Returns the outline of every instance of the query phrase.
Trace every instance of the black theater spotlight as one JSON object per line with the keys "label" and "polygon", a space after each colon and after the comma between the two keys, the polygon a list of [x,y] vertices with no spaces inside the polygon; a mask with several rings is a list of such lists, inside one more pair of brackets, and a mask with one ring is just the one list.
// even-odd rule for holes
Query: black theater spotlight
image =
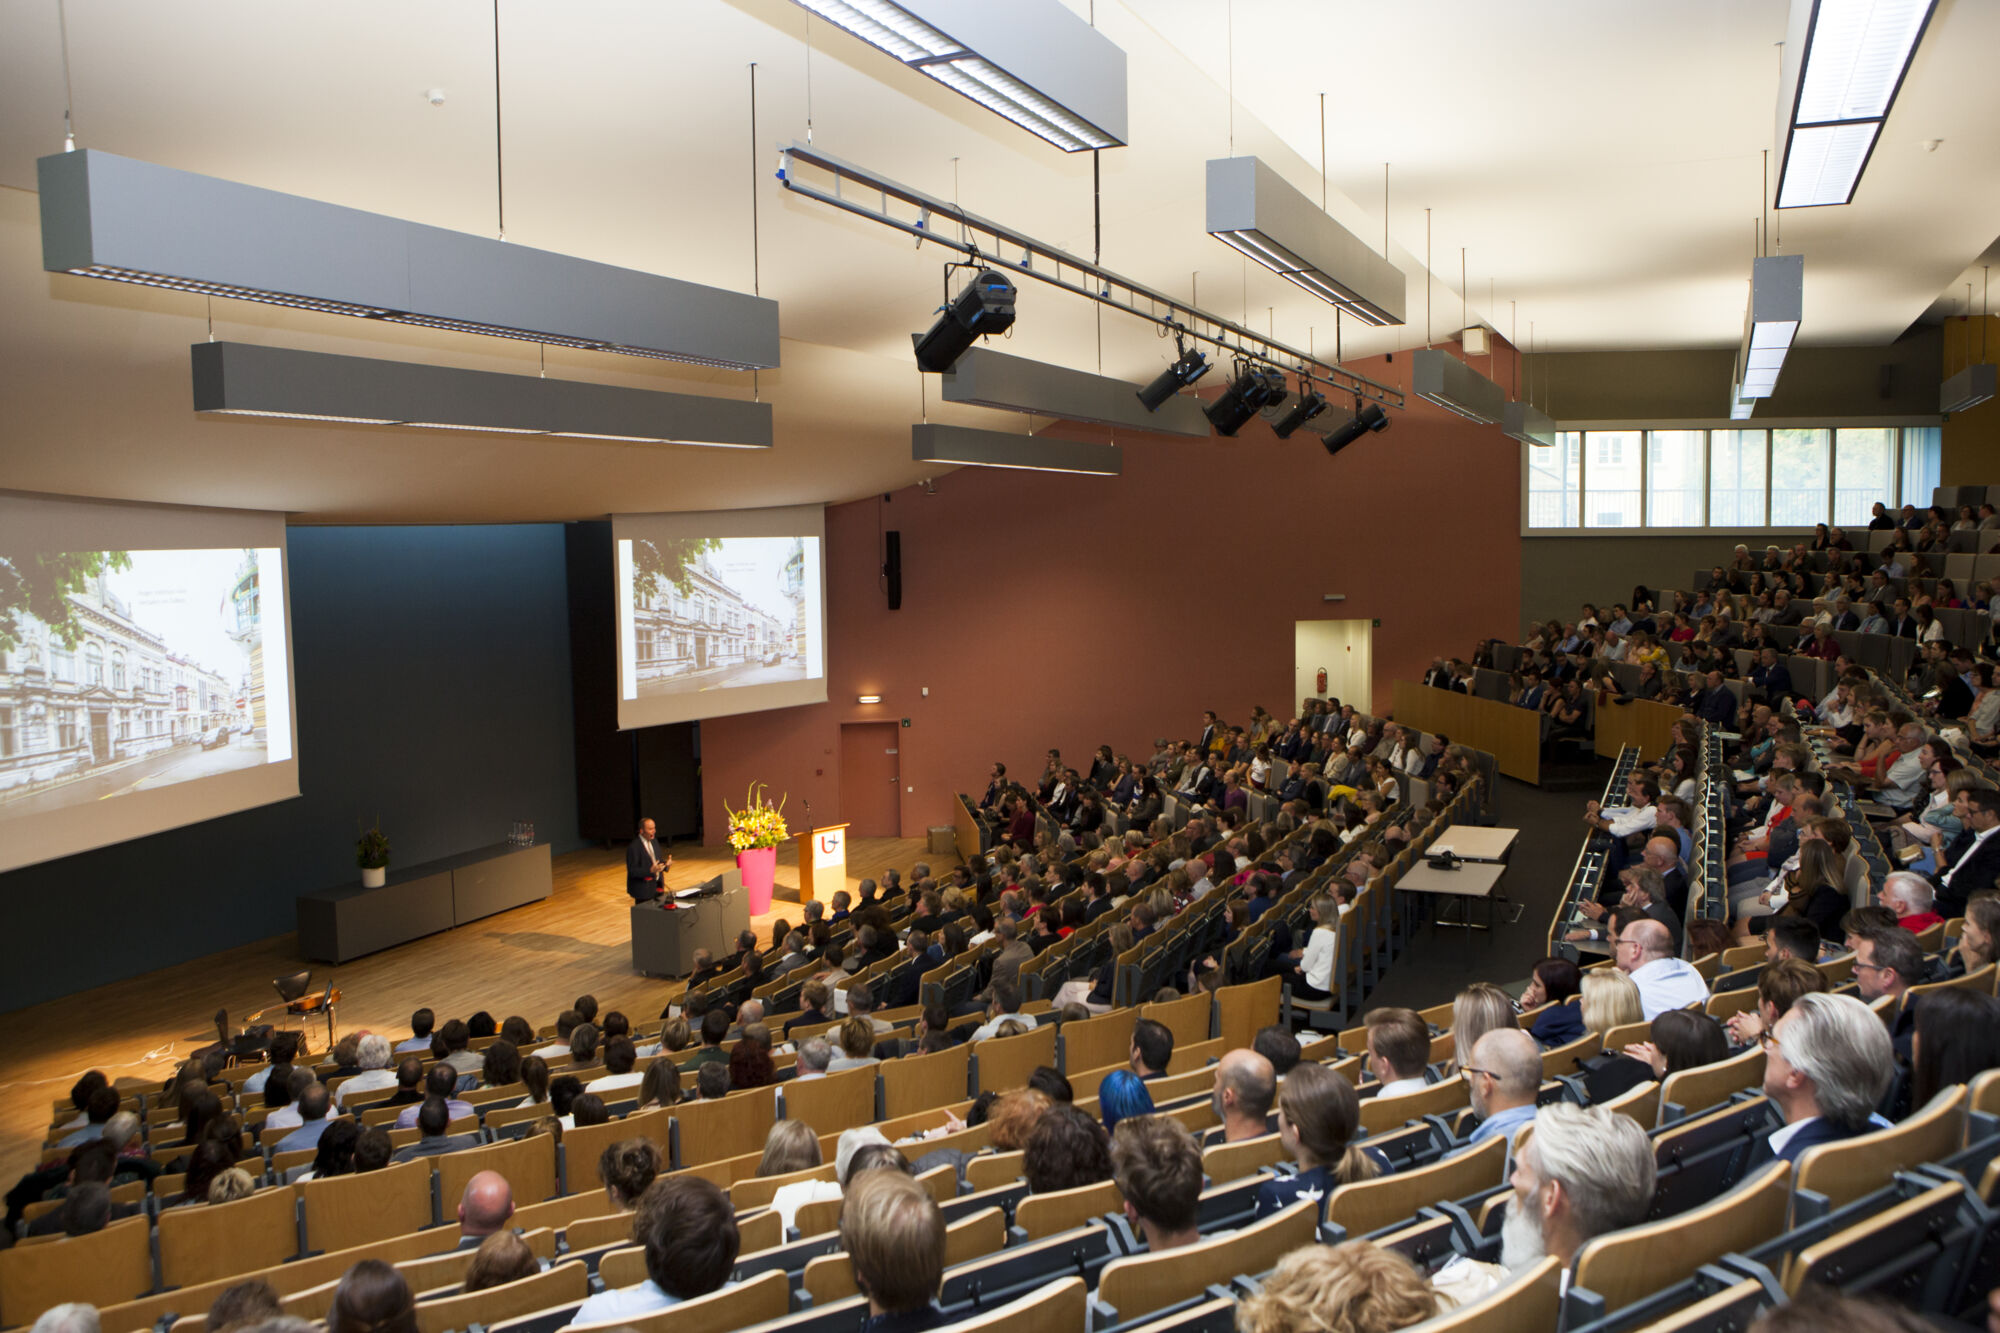
{"label": "black theater spotlight", "polygon": [[1136,396],[1149,412],[1155,412],[1178,391],[1193,384],[1207,373],[1211,366],[1200,351],[1182,345],[1177,360],[1145,387],[1137,391]]}
{"label": "black theater spotlight", "polygon": [[1204,407],[1204,413],[1218,434],[1230,438],[1261,409],[1275,406],[1288,396],[1283,373],[1275,367],[1238,361],[1237,376],[1218,399]]}
{"label": "black theater spotlight", "polygon": [[916,342],[915,355],[921,370],[937,373],[946,372],[977,337],[1005,332],[1015,321],[1016,287],[1004,274],[982,267],[955,297],[948,299],[930,330]]}
{"label": "black theater spotlight", "polygon": [[1328,407],[1327,399],[1307,382],[1306,386],[1291,407],[1272,426],[1273,433],[1280,439],[1286,439],[1307,423],[1324,413]]}
{"label": "black theater spotlight", "polygon": [[1322,440],[1330,457],[1368,433],[1382,431],[1388,427],[1390,420],[1380,404],[1371,403],[1364,405],[1357,400],[1355,412],[1350,419],[1326,434]]}

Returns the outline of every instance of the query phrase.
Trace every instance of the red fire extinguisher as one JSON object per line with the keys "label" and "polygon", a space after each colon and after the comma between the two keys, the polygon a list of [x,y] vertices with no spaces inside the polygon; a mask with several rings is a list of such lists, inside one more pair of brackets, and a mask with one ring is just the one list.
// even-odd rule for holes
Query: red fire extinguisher
{"label": "red fire extinguisher", "polygon": [[1328,674],[1326,668],[1320,668],[1317,673],[1316,680],[1316,686],[1317,694],[1321,696],[1326,695],[1328,686]]}

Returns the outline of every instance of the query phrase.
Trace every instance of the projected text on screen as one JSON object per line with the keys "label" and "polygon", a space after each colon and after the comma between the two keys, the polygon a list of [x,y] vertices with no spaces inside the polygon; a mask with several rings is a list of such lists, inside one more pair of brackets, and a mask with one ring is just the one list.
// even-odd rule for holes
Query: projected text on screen
{"label": "projected text on screen", "polygon": [[68,551],[7,562],[0,608],[0,819],[14,819],[288,760],[293,750],[281,603],[280,551],[265,549]]}

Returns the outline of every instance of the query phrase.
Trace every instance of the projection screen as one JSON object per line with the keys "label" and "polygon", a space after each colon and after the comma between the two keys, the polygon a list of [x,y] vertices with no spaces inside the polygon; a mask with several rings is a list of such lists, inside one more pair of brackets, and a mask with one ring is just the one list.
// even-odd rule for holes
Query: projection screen
{"label": "projection screen", "polygon": [[299,795],[283,515],[91,501],[0,492],[0,871],[140,837]]}
{"label": "projection screen", "polygon": [[626,729],[826,701],[824,511],[820,505],[757,510],[613,515],[618,647],[618,727]]}

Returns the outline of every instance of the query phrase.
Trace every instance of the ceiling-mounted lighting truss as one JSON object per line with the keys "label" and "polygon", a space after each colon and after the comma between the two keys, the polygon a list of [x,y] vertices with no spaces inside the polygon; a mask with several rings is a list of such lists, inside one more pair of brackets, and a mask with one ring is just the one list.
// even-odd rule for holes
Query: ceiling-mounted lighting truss
{"label": "ceiling-mounted lighting truss", "polygon": [[1802,319],[1803,293],[1803,255],[1760,256],[1753,260],[1750,302],[1738,358],[1740,397],[1766,398],[1772,394]]}
{"label": "ceiling-mounted lighting truss", "polygon": [[1403,324],[1407,281],[1402,272],[1303,195],[1257,157],[1247,156],[1209,160],[1206,170],[1206,231],[1309,293],[1369,325]]}
{"label": "ceiling-mounted lighting truss", "polygon": [[90,150],[42,157],[37,166],[45,270],[334,314],[732,369],[773,368],[779,364],[778,306],[773,300],[448,230]]}
{"label": "ceiling-mounted lighting truss", "polygon": [[1498,385],[1446,351],[1426,348],[1415,350],[1412,360],[1412,390],[1417,396],[1472,422],[1487,425],[1499,423],[1504,415],[1506,404],[1505,392]]}
{"label": "ceiling-mounted lighting truss", "polygon": [[251,416],[651,443],[670,443],[737,448],[769,448],[773,444],[771,404],[721,398],[227,342],[200,342],[190,348],[194,410],[206,414]]}
{"label": "ceiling-mounted lighting truss", "polygon": [[[1152,288],[1013,229],[971,213],[954,204],[833,157],[805,144],[781,148],[780,179],[785,189],[1000,267],[1017,277],[1025,275],[1236,355],[1262,361],[1297,365],[1315,379],[1349,393],[1399,408],[1406,405],[1402,390],[1355,373]],[[830,178],[823,185],[803,178],[807,169]]]}
{"label": "ceiling-mounted lighting truss", "polygon": [[966,0],[794,0],[804,8],[1068,152],[1124,146],[1127,141],[1127,83],[1125,51],[1057,0],[1009,0],[1004,4]]}
{"label": "ceiling-mounted lighting truss", "polygon": [[1119,475],[1122,471],[1122,453],[1117,445],[991,431],[934,423],[912,425],[912,461],[1100,475]]}
{"label": "ceiling-mounted lighting truss", "polygon": [[1147,410],[1133,383],[1008,354],[986,347],[972,347],[941,377],[942,397],[950,402],[1183,436],[1206,437],[1211,431],[1196,399],[1169,392],[1156,410]]}
{"label": "ceiling-mounted lighting truss", "polygon": [[1775,201],[1777,209],[1848,204],[1852,198],[1934,9],[1936,0],[1792,0],[1786,38],[1782,46],[1776,140],[1781,146]]}

